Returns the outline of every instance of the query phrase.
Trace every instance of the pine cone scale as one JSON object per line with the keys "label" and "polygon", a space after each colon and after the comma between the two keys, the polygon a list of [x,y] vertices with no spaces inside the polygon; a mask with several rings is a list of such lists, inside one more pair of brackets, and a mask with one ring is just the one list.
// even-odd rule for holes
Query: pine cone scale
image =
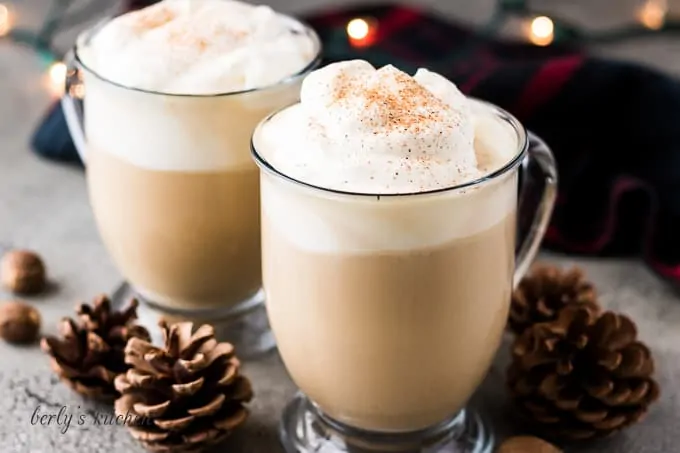
{"label": "pine cone scale", "polygon": [[600,430],[611,431],[622,427],[628,420],[626,416],[620,415],[615,417],[607,418],[598,422],[594,422],[593,425],[596,430]]}
{"label": "pine cone scale", "polygon": [[612,314],[616,319],[616,331],[608,341],[608,347],[611,349],[619,350],[634,342],[637,336],[637,328],[631,319],[624,315],[616,315]]}
{"label": "pine cone scale", "polygon": [[184,440],[189,444],[203,443],[208,442],[219,442],[228,436],[228,435],[222,433],[216,429],[207,429],[207,430],[195,433],[196,434],[189,434],[184,436]]}
{"label": "pine cone scale", "polygon": [[244,377],[240,376],[236,383],[234,384],[233,395],[233,399],[244,402],[248,402],[252,399],[253,395],[253,390],[250,381]]}
{"label": "pine cone scale", "polygon": [[52,337],[45,337],[41,339],[41,349],[47,354],[56,358],[59,362],[68,363],[77,363],[82,356],[81,353],[80,348],[76,347],[72,347],[70,348],[65,344]]}
{"label": "pine cone scale", "polygon": [[154,420],[154,424],[163,430],[168,431],[175,431],[180,432],[186,430],[197,418],[193,416],[187,416],[182,418],[176,419],[172,419],[168,420],[158,419]]}
{"label": "pine cone scale", "polygon": [[144,430],[132,428],[129,429],[133,437],[136,439],[146,443],[153,444],[166,440],[169,436],[169,434],[164,432],[153,432],[148,430]]}
{"label": "pine cone scale", "polygon": [[653,361],[650,360],[651,354],[648,348],[639,342],[633,343],[622,352],[622,362],[617,371],[617,375],[621,377],[627,377],[631,378],[636,377],[646,376],[654,372],[653,365]]}
{"label": "pine cone scale", "polygon": [[[594,424],[606,419],[608,415],[608,411],[604,408],[600,409],[588,409],[583,407],[582,405],[579,410],[573,414],[574,418],[579,421],[590,424]],[[597,407],[597,403],[593,405]]]}
{"label": "pine cone scale", "polygon": [[213,423],[218,429],[228,431],[232,430],[243,423],[247,419],[249,415],[249,411],[245,408],[241,406],[237,412],[228,414],[225,418],[215,420]]}
{"label": "pine cone scale", "polygon": [[173,368],[173,372],[177,379],[184,381],[190,380],[193,376],[207,368],[210,364],[204,354],[197,354],[194,359],[190,360],[179,359]]}
{"label": "pine cone scale", "polygon": [[225,394],[217,394],[213,400],[204,406],[191,409],[187,410],[188,413],[194,416],[201,417],[211,416],[217,413],[221,408],[226,399]]}
{"label": "pine cone scale", "polygon": [[572,411],[577,409],[580,405],[582,401],[582,398],[575,398],[573,399],[560,399],[555,401],[556,408],[561,410],[568,411]]}
{"label": "pine cone scale", "polygon": [[124,374],[121,374],[114,379],[114,386],[119,393],[126,393],[129,389],[133,388],[132,387],[128,380],[128,376]]}
{"label": "pine cone scale", "polygon": [[[140,373],[134,369],[129,369],[126,375],[126,378],[128,382],[127,385],[133,385],[139,387],[152,387],[162,378],[154,377],[156,376],[145,375]],[[120,390],[122,394],[122,390]]]}
{"label": "pine cone scale", "polygon": [[544,298],[540,298],[536,303],[536,308],[535,308],[538,313],[539,314],[546,318],[550,318],[554,316],[555,314],[555,310],[549,307],[547,302]]}
{"label": "pine cone scale", "polygon": [[174,384],[171,386],[173,395],[177,398],[185,397],[193,395],[200,391],[204,384],[205,380],[202,376],[194,381],[182,384]]}
{"label": "pine cone scale", "polygon": [[232,363],[224,372],[222,377],[217,381],[217,385],[221,387],[225,387],[233,384],[238,376],[238,370],[237,366]]}
{"label": "pine cone scale", "polygon": [[[183,358],[191,357],[204,350],[210,350],[216,343],[214,337],[215,333],[213,327],[209,325],[201,325],[192,336],[190,329],[187,334],[182,336],[182,344],[180,357]],[[211,344],[206,346],[209,341]]]}
{"label": "pine cone scale", "polygon": [[132,407],[135,413],[141,416],[151,418],[161,417],[164,416],[170,407],[170,400],[157,404],[145,404],[140,402],[134,403]]}
{"label": "pine cone scale", "polygon": [[606,369],[611,371],[618,370],[623,360],[622,354],[617,352],[609,351],[602,351],[598,360],[597,364]]}
{"label": "pine cone scale", "polygon": [[214,348],[208,352],[207,359],[210,364],[217,360],[221,358],[230,358],[234,353],[234,346],[229,343],[220,343]]}
{"label": "pine cone scale", "polygon": [[652,399],[658,398],[658,386],[654,383],[650,383],[645,381],[641,381],[631,392],[630,401],[632,403],[636,403],[641,402],[647,395]]}

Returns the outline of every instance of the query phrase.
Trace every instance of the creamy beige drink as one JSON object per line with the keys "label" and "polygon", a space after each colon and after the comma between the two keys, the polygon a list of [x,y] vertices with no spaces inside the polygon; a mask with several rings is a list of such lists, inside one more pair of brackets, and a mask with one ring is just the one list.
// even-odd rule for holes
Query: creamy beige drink
{"label": "creamy beige drink", "polygon": [[501,172],[482,184],[468,184],[500,170],[521,153],[522,145],[514,128],[503,121],[492,107],[465,98],[452,83],[438,75],[421,69],[412,77],[390,66],[377,70],[362,60],[330,65],[311,74],[302,85],[301,102],[272,116],[256,130],[253,140],[254,152],[263,168],[261,184],[264,284],[270,321],[283,359],[295,383],[325,414],[347,425],[368,430],[392,432],[418,430],[439,423],[459,412],[487,372],[501,339],[507,317],[514,267],[517,172]]}
{"label": "creamy beige drink", "polygon": [[301,24],[266,7],[224,0],[168,0],[113,19],[96,32],[79,38],[76,55],[83,69],[87,174],[90,199],[101,236],[119,270],[144,297],[158,305],[185,310],[223,308],[243,302],[261,289],[259,197],[259,176],[249,153],[250,136],[255,125],[271,111],[298,100],[301,79],[314,65],[320,48],[313,32]]}

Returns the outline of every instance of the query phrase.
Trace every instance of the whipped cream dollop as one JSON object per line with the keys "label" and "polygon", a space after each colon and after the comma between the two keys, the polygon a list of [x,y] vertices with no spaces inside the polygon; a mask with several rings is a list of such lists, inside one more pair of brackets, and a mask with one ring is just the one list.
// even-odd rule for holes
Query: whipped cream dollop
{"label": "whipped cream dollop", "polygon": [[300,103],[276,115],[262,126],[255,141],[256,148],[275,168],[296,179],[319,186],[343,191],[380,194],[421,192],[453,186],[476,179],[506,163],[518,151],[515,135],[490,112],[475,107],[454,84],[439,74],[423,69],[411,76],[390,65],[377,69],[363,59],[330,64],[310,74],[302,84]]}
{"label": "whipped cream dollop", "polygon": [[79,54],[86,65],[102,76],[125,86],[174,94],[212,94],[264,87],[273,84],[304,69],[316,56],[318,44],[305,27],[286,16],[277,13],[267,6],[256,6],[229,0],[164,0],[151,6],[119,16],[106,24],[86,42],[84,38],[79,42]]}

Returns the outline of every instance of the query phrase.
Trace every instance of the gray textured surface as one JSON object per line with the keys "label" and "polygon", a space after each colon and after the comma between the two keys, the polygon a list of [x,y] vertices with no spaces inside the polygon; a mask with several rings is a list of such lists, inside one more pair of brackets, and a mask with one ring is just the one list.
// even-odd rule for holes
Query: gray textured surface
{"label": "gray textured surface", "polygon": [[[98,238],[87,202],[84,178],[79,170],[41,161],[28,151],[28,137],[50,100],[45,84],[44,70],[35,54],[24,48],[0,41],[0,248],[10,245],[35,248],[45,257],[54,286],[50,293],[28,300],[42,311],[46,333],[54,333],[56,320],[69,313],[76,302],[113,289],[120,278],[107,256]],[[641,338],[650,344],[657,358],[659,379],[662,383],[663,396],[647,419],[614,439],[573,451],[619,453],[670,453],[676,451],[680,438],[680,307],[677,294],[636,261],[572,259],[544,254],[544,259],[583,265],[600,289],[604,305],[626,312],[638,322]],[[37,348],[18,348],[0,344],[0,450],[4,453],[59,453],[142,452],[120,426],[96,426],[89,416],[83,426],[73,425],[64,435],[60,432],[64,427],[31,425],[31,417],[38,404],[45,411],[56,412],[62,405],[78,415],[89,409],[103,413],[105,408],[90,407],[51,377],[46,361]],[[247,453],[280,452],[276,438],[276,420],[284,403],[295,390],[275,354],[260,361],[246,364],[246,371],[252,377],[257,395],[250,421],[230,442],[228,451]],[[643,61],[675,73],[680,73],[679,39],[666,38],[640,42],[631,42],[595,49],[598,53]],[[630,0],[616,2],[611,0],[560,2],[537,1],[549,10],[558,8],[586,25],[620,22],[631,16],[636,1]],[[504,348],[475,399],[493,418],[495,427],[501,435],[513,431],[512,418],[505,403],[502,374],[508,355]],[[492,0],[472,0],[456,2],[445,0],[424,0],[420,2],[465,21],[479,23],[492,11]],[[28,25],[38,23],[48,0],[24,0],[15,2],[21,22]],[[271,0],[274,7],[296,12],[331,4],[334,0]],[[63,45],[73,40],[75,30],[59,37]],[[680,2],[674,0],[672,8],[680,10]],[[9,294],[0,292],[0,300],[10,298]]]}

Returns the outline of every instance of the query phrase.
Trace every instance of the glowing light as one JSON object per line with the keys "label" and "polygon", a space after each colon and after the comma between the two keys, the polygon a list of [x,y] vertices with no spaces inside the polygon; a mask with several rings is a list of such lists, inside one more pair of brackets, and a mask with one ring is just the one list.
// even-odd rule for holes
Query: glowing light
{"label": "glowing light", "polygon": [[8,34],[12,27],[12,19],[10,11],[6,5],[0,3],[0,37]]}
{"label": "glowing light", "polygon": [[361,18],[355,18],[350,21],[347,26],[347,33],[350,38],[354,39],[359,40],[363,39],[367,37],[370,31],[370,26],[366,20]]}
{"label": "glowing light", "polygon": [[348,22],[346,30],[350,43],[355,47],[363,47],[370,46],[375,41],[377,25],[375,21],[364,18],[354,18]]}
{"label": "glowing light", "polygon": [[531,21],[529,35],[529,39],[533,44],[541,46],[546,46],[552,43],[554,39],[554,23],[548,16],[540,16],[535,18]]}
{"label": "glowing light", "polygon": [[638,12],[638,17],[641,23],[646,27],[653,30],[659,30],[664,26],[668,9],[668,5],[666,0],[647,0]]}
{"label": "glowing light", "polygon": [[56,62],[50,66],[48,73],[49,79],[49,90],[53,95],[58,97],[62,95],[64,90],[67,69],[65,64],[61,62]]}

